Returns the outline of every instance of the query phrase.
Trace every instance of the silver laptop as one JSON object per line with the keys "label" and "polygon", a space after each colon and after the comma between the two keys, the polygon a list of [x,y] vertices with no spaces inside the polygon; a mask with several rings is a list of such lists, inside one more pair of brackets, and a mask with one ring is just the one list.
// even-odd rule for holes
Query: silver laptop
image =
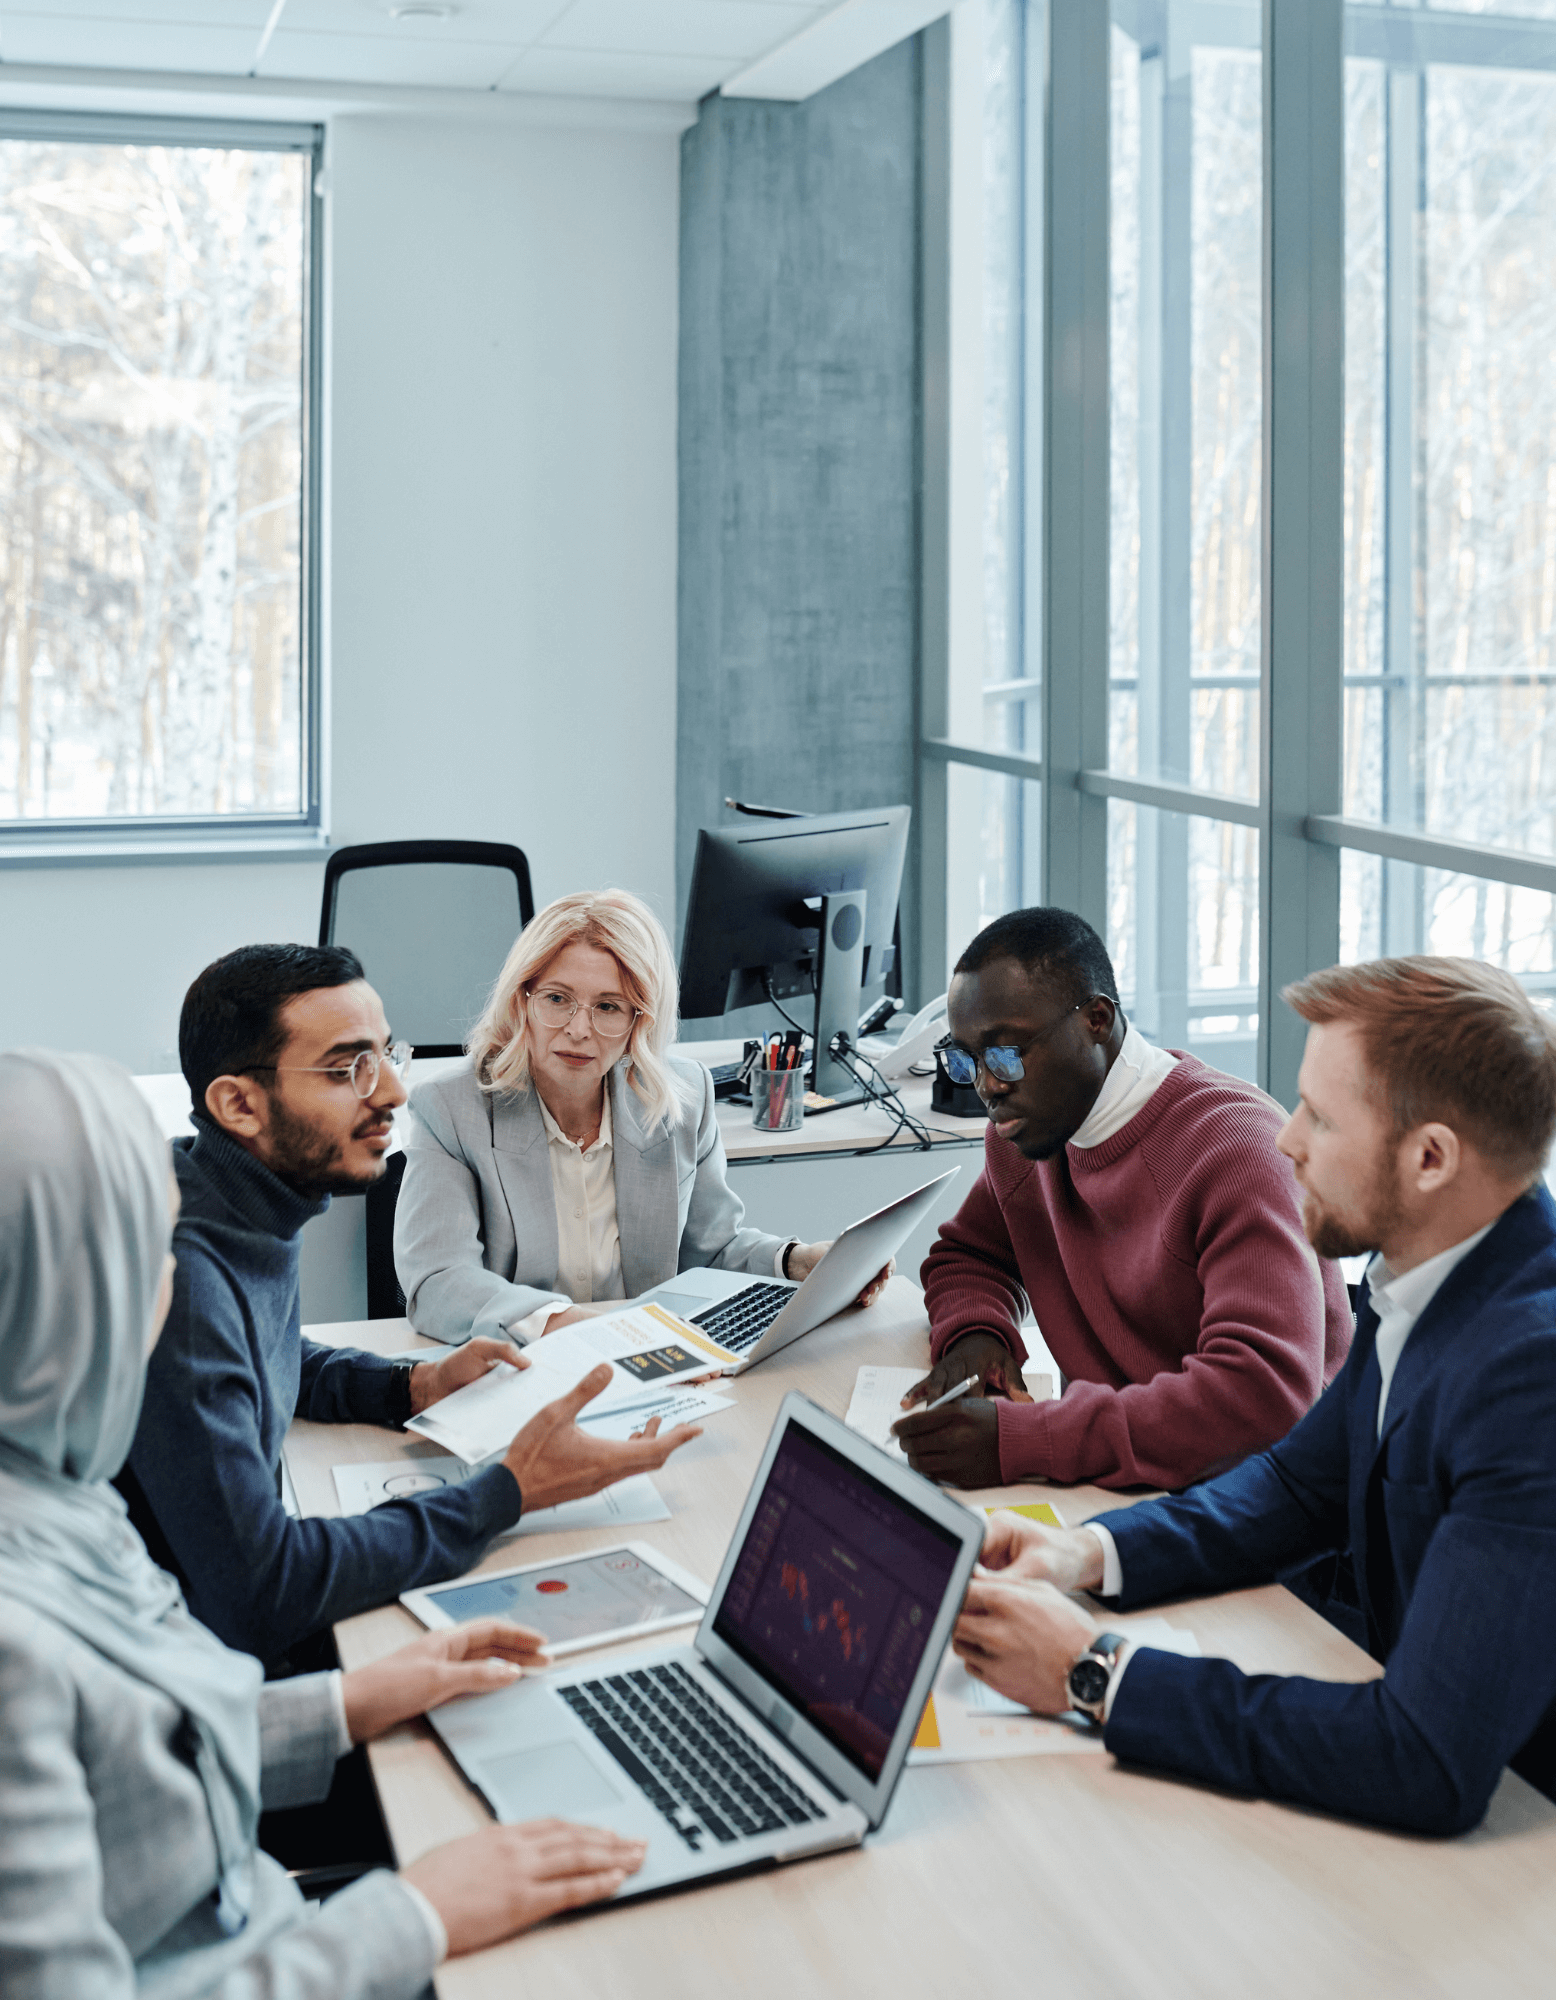
{"label": "silver laptop", "polygon": [[846,1228],[803,1282],[759,1278],[703,1267],[686,1270],[642,1294],[693,1325],[731,1357],[725,1373],[736,1374],[783,1349],[851,1304],[936,1204],[961,1169],[954,1168]]}
{"label": "silver laptop", "polygon": [[511,1688],[447,1705],[428,1717],[471,1783],[503,1822],[558,1815],[648,1842],[644,1866],[617,1891],[620,1898],[858,1844],[885,1816],[982,1544],[982,1520],[796,1392],[783,1401],[693,1644],[525,1678]]}

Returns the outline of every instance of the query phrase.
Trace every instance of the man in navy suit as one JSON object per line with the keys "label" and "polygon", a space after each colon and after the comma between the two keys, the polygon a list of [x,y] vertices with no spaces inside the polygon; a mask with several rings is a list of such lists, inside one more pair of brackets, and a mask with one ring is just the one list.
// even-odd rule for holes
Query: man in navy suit
{"label": "man in navy suit", "polygon": [[[1321,1256],[1371,1253],[1347,1365],[1285,1441],[1201,1487],[1056,1532],[1007,1514],[992,1517],[981,1577],[971,1585],[953,1643],[973,1675],[1041,1713],[1088,1708],[1118,1757],[1213,1784],[1424,1833],[1462,1833],[1480,1821],[1506,1766],[1556,1799],[1556,1208],[1540,1177],[1556,1126],[1556,1026],[1508,975],[1466,959],[1414,957],[1329,969],[1288,989],[1284,997],[1310,1025],[1296,1111],[1279,1138],[1304,1191],[1304,1227]],[[1087,1589],[1117,1609],[1272,1582],[1328,1557],[1350,1557],[1366,1645],[1386,1673],[1358,1685],[1243,1673],[1225,1659],[1188,1659],[1122,1641],[1065,1592]]]}

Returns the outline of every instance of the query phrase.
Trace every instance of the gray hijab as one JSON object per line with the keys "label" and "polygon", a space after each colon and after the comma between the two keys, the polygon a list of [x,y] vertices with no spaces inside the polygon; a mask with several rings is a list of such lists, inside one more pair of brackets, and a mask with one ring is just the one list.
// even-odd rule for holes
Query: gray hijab
{"label": "gray hijab", "polygon": [[227,1650],[186,1612],[176,1583],[152,1563],[108,1479],[127,1458],[140,1410],[153,1309],[171,1233],[169,1152],[148,1107],[124,1070],[100,1058],[26,1050],[0,1055],[0,1591],[63,1627],[135,1679],[168,1695],[185,1713],[188,1750],[206,1793],[219,1859],[218,1919],[229,1933],[242,1928],[250,1905],[259,1784],[258,1663]]}

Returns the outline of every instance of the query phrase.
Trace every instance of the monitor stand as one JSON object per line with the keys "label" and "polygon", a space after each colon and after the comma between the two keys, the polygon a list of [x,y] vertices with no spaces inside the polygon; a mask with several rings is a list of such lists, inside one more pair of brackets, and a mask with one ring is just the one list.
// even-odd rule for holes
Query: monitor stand
{"label": "monitor stand", "polygon": [[826,1053],[834,1037],[840,1032],[857,1041],[861,999],[866,903],[866,892],[862,889],[824,895],[820,900],[820,937],[817,951],[813,1091],[842,1105],[866,1100],[866,1093],[848,1069]]}

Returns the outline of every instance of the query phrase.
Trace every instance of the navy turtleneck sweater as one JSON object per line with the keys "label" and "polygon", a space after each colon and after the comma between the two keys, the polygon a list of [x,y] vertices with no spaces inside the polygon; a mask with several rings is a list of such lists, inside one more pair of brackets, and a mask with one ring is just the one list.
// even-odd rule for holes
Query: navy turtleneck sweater
{"label": "navy turtleneck sweater", "polygon": [[177,1271],[171,1311],[149,1365],[144,1401],[127,1468],[132,1515],[151,1517],[153,1552],[180,1574],[191,1611],[227,1644],[275,1664],[298,1642],[341,1619],[392,1600],[403,1590],[463,1573],[521,1512],[520,1488],[503,1465],[492,1466],[459,1486],[390,1502],[359,1518],[293,1520],[280,1504],[278,1475],[282,1444],[291,1419],[400,1425],[410,1413],[404,1369],[360,1351],[324,1347],[301,1338],[299,1269],[302,1225],[329,1205],[300,1195],[203,1116],[194,1138],[176,1141],[172,1152],[183,1203],[174,1236]]}

